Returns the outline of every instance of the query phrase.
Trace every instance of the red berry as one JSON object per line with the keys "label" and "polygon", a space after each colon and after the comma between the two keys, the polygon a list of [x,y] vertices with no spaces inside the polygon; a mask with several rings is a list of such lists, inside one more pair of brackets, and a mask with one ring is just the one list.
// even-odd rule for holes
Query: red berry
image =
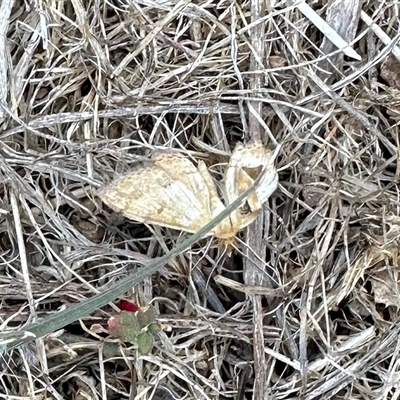
{"label": "red berry", "polygon": [[120,300],[118,307],[123,311],[135,312],[139,310],[139,308],[136,304],[126,300]]}

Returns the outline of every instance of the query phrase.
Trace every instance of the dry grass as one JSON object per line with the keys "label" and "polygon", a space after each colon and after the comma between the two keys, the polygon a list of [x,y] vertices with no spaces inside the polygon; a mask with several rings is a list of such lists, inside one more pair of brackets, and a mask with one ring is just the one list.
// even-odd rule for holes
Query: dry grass
{"label": "dry grass", "polygon": [[[399,63],[388,54],[397,55],[398,7],[397,1],[345,0],[335,12],[334,2],[306,1],[361,55],[361,62],[342,55],[300,11],[286,1],[162,1],[158,0],[60,1],[3,0],[0,4],[0,170],[1,178],[0,349],[0,399],[237,399],[398,399],[400,366],[398,238],[400,233],[399,200]],[[214,241],[191,239],[192,246],[185,252],[181,232],[131,222],[104,208],[94,191],[160,149],[172,148],[207,161],[218,178],[236,142],[259,139],[273,147],[279,142],[280,188],[274,193],[260,218],[240,235],[239,248],[231,258],[222,253]],[[123,297],[144,305],[154,305],[162,329],[150,354],[140,355],[132,346],[108,339],[101,329],[118,310],[112,303],[133,282],[137,283]]]}

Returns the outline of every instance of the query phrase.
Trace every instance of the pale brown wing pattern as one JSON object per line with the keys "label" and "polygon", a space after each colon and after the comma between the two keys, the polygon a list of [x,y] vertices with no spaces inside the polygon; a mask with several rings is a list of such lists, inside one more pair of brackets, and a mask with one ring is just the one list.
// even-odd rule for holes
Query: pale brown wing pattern
{"label": "pale brown wing pattern", "polygon": [[182,156],[170,154],[164,154],[154,158],[146,167],[138,169],[123,177],[98,192],[102,201],[115,211],[121,213],[128,218],[139,222],[155,224],[166,227],[183,230],[194,233],[212,219],[209,199],[212,194],[202,176],[188,159]]}
{"label": "pale brown wing pattern", "polygon": [[[102,189],[98,193],[103,202],[115,211],[121,213],[128,218],[139,222],[153,224],[195,233],[226,208],[220,199],[214,181],[203,161],[199,161],[197,167],[187,158],[178,154],[164,153],[151,160],[146,166],[139,168]],[[261,171],[266,167],[266,173],[257,189],[244,201],[242,205],[207,234],[212,235],[229,242],[242,229],[255,220],[265,201],[276,188],[277,184],[277,175],[270,152],[261,144],[237,145],[232,155],[226,172],[225,185],[227,200],[229,204],[253,185]]]}
{"label": "pale brown wing pattern", "polygon": [[235,149],[231,157],[226,174],[225,184],[228,201],[231,203],[243,192],[251,187],[261,172],[265,169],[262,179],[256,188],[254,193],[248,197],[248,201],[253,205],[252,210],[260,209],[262,205],[276,189],[278,185],[278,175],[274,166],[274,162],[271,152],[260,143],[250,143],[245,145],[239,144]]}

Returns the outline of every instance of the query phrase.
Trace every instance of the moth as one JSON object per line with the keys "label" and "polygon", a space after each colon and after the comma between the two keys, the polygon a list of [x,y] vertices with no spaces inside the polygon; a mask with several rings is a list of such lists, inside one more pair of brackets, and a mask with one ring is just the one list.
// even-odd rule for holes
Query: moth
{"label": "moth", "polygon": [[275,156],[260,143],[237,144],[232,154],[226,170],[224,182],[224,204],[220,198],[215,182],[203,160],[197,161],[197,166],[185,156],[175,153],[163,153],[154,157],[145,165],[116,180],[98,191],[98,195],[105,204],[113,210],[134,221],[195,233],[213,219],[246,190],[251,187],[258,176],[263,173],[260,181],[256,188],[245,200],[239,208],[234,211],[206,235],[213,236],[228,244],[233,242],[237,233],[255,220],[265,202],[278,186],[278,174],[274,164]]}

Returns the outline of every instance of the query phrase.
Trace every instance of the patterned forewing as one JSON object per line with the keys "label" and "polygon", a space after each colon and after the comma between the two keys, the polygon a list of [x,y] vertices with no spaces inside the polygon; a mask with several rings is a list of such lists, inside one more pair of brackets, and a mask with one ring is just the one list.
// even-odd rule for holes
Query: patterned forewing
{"label": "patterned forewing", "polygon": [[[203,161],[199,161],[197,169],[195,166],[188,158],[178,154],[171,154],[165,153],[155,158],[154,161],[156,165],[165,170],[174,181],[180,182],[185,185],[188,193],[192,193],[196,199],[196,201],[202,205],[202,209],[207,210],[205,214],[211,218],[214,214],[215,211],[220,212],[224,207],[218,195],[213,179],[209,173],[207,168]],[[179,168],[171,168],[170,165],[179,165]]]}
{"label": "patterned forewing", "polygon": [[[278,185],[278,175],[272,158],[272,154],[260,143],[253,143],[245,145],[238,145],[235,149],[230,160],[226,174],[226,191],[230,203],[242,193],[253,185],[260,172],[264,172],[263,177],[255,189],[255,193],[249,197],[251,203],[259,209],[262,205],[276,189]],[[252,176],[249,175],[251,170]]]}
{"label": "patterned forewing", "polygon": [[[233,224],[232,228],[237,232],[246,227],[256,219],[262,207],[262,205],[277,187],[277,173],[272,161],[270,152],[260,143],[252,143],[244,145],[238,145],[235,149],[232,155],[226,172],[225,181],[225,188],[228,202],[231,203],[244,192],[252,187],[257,177],[262,170],[266,168],[265,174],[259,184],[238,209],[230,216]],[[253,171],[250,177],[248,171]]]}
{"label": "patterned forewing", "polygon": [[261,204],[265,203],[266,201],[279,186],[278,174],[274,165],[267,165],[265,173],[262,178],[256,190],[259,200]]}
{"label": "patterned forewing", "polygon": [[[207,185],[209,190],[210,196],[209,202],[210,200],[211,213],[214,218],[225,209],[225,207],[218,195],[217,189],[211,176],[208,171],[206,166],[201,160],[198,164],[198,169]],[[224,240],[234,238],[238,230],[239,225],[241,222],[237,217],[237,209],[227,217],[211,231],[211,234],[220,239]]]}
{"label": "patterned forewing", "polygon": [[203,178],[192,163],[183,156],[168,154],[163,154],[153,159],[149,165],[134,171],[128,175],[119,179],[110,185],[99,191],[99,195],[103,202],[116,212],[120,212],[127,218],[144,223],[149,223],[190,232],[195,232],[208,223],[211,219],[209,207],[204,199],[209,197],[208,188]]}
{"label": "patterned forewing", "polygon": [[208,170],[207,167],[203,161],[198,161],[198,171],[201,175],[207,187],[208,197],[204,195],[204,199],[206,202],[205,206],[209,207],[210,211],[210,214],[213,218],[223,211],[225,207],[220,198],[213,179]]}
{"label": "patterned forewing", "polygon": [[[232,177],[227,174],[226,190],[228,199],[230,203],[237,199],[241,194],[252,187],[255,181],[242,169],[237,167],[231,167],[230,173],[232,173]],[[262,205],[255,190],[247,197],[246,201],[251,211],[260,210]]]}

